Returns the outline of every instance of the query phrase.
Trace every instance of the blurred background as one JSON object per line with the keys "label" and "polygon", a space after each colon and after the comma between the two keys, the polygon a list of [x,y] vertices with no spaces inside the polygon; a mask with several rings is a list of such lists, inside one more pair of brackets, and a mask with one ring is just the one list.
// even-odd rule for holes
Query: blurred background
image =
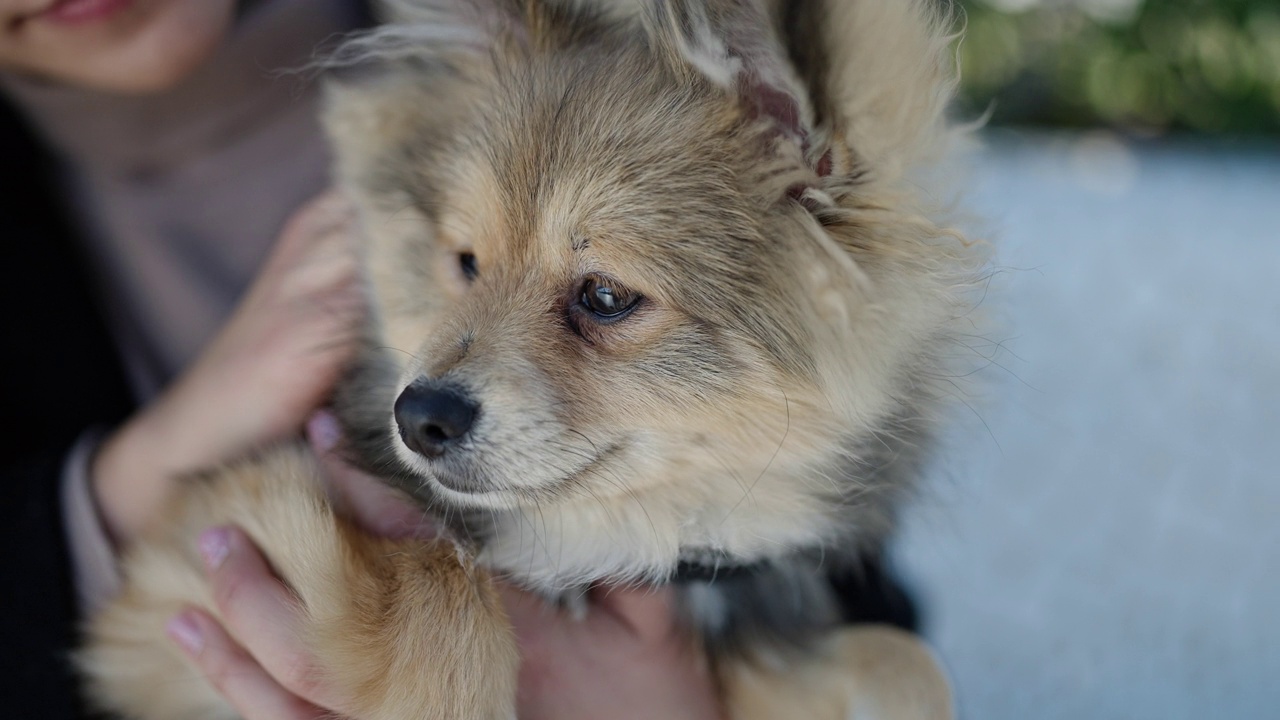
{"label": "blurred background", "polygon": [[925,607],[926,632],[953,674],[962,719],[976,720],[1278,718],[1280,714],[1280,0],[967,0],[967,34],[960,48],[965,115],[990,115],[964,189],[980,235],[993,241],[997,265],[982,306],[993,325],[972,348],[986,366],[934,477],[909,514],[895,555]]}
{"label": "blurred background", "polygon": [[1175,132],[1273,135],[1280,132],[1280,3],[1275,0],[973,0],[963,3],[968,27],[960,52],[967,109],[980,112],[990,107],[993,123],[1082,128],[1106,125],[1136,136],[1157,136]]}

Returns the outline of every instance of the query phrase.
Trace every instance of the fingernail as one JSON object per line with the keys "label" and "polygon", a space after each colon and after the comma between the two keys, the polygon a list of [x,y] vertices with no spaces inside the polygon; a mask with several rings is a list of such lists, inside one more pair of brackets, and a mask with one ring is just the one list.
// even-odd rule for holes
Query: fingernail
{"label": "fingernail", "polygon": [[188,653],[194,656],[199,654],[203,648],[204,640],[203,635],[195,619],[190,612],[183,612],[170,619],[165,628],[167,635]]}
{"label": "fingernail", "polygon": [[208,570],[215,570],[224,562],[229,552],[230,534],[228,528],[215,528],[204,531],[198,538],[197,548]]}
{"label": "fingernail", "polygon": [[307,433],[312,444],[321,452],[327,452],[333,449],[338,443],[341,437],[341,427],[336,418],[332,413],[325,411],[318,411],[309,418],[307,425]]}

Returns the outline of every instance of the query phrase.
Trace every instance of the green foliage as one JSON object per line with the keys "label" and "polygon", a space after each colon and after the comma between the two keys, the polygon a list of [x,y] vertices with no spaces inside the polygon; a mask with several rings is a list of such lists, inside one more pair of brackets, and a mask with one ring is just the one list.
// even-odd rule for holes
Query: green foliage
{"label": "green foliage", "polygon": [[976,112],[991,108],[994,122],[1081,126],[1106,125],[1146,134],[1174,130],[1237,134],[1280,133],[1280,0],[964,0],[968,27],[960,52],[964,96]]}

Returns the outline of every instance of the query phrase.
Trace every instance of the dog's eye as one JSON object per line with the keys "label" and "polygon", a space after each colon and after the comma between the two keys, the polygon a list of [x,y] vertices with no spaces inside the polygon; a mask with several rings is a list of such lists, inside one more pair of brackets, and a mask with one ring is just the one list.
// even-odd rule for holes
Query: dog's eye
{"label": "dog's eye", "polygon": [[459,265],[465,278],[470,281],[475,279],[478,275],[478,270],[477,261],[474,253],[465,252],[458,255]]}
{"label": "dog's eye", "polygon": [[583,306],[601,320],[610,321],[619,319],[631,311],[642,297],[638,294],[627,290],[611,282],[601,278],[590,278],[584,285],[580,301]]}

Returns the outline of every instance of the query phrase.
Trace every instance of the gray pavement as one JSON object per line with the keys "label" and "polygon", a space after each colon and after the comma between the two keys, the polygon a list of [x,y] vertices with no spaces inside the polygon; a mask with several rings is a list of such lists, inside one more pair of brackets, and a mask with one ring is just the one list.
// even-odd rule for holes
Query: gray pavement
{"label": "gray pavement", "polygon": [[899,562],[927,606],[929,635],[953,673],[963,718],[978,720],[1280,719],[1280,145],[1233,147],[1175,142],[1130,147],[1107,135],[1027,136],[992,131],[978,160],[971,198],[998,240],[1000,273],[986,305],[1005,324],[992,338],[1006,342],[976,410],[949,448],[926,495],[911,509],[898,551]]}

